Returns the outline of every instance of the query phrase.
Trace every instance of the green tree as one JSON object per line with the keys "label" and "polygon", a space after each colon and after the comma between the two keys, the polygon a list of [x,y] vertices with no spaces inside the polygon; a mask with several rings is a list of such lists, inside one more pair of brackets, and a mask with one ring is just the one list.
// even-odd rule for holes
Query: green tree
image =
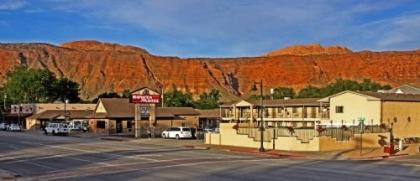
{"label": "green tree", "polygon": [[4,96],[6,92],[5,91],[4,87],[0,87],[0,110],[1,110],[5,111],[3,110],[4,108]]}
{"label": "green tree", "polygon": [[300,98],[314,98],[321,97],[321,89],[310,85],[300,90],[297,97]]}
{"label": "green tree", "polygon": [[184,93],[180,91],[177,90],[175,86],[171,91],[164,93],[164,102],[165,106],[170,107],[186,107],[193,106],[193,101],[191,93]]}
{"label": "green tree", "polygon": [[295,92],[293,88],[283,87],[276,87],[278,88],[274,88],[273,93],[273,99],[282,99],[286,97],[294,98],[295,96]]}
{"label": "green tree", "polygon": [[7,81],[5,85],[4,89],[8,96],[9,102],[20,103],[39,103],[52,102],[56,100],[60,100],[62,101],[66,98],[73,102],[79,101],[79,85],[76,83],[66,78],[61,78],[57,80],[52,73],[47,70],[43,69],[28,69],[27,67],[19,66],[12,71],[8,73]]}
{"label": "green tree", "polygon": [[121,97],[124,98],[130,98],[131,94],[131,91],[129,89],[125,89],[121,94]]}
{"label": "green tree", "polygon": [[360,85],[357,81],[349,80],[337,79],[335,82],[331,83],[326,86],[321,88],[321,94],[319,94],[323,97],[329,96],[340,92],[348,90],[355,91],[361,90],[361,86]]}
{"label": "green tree", "polygon": [[391,86],[387,85],[382,85],[378,83],[372,81],[368,79],[365,79],[361,82],[359,82],[351,80],[337,79],[336,81],[325,86],[320,88],[312,86],[308,86],[301,90],[300,91],[298,95],[299,98],[308,98],[325,97],[344,91],[348,90],[355,91],[371,91],[375,92],[379,90],[387,90],[391,89]]}
{"label": "green tree", "polygon": [[36,102],[47,102],[51,101],[51,96],[53,89],[53,85],[55,78],[52,73],[47,70],[35,69],[29,69],[19,66],[21,67],[16,67],[14,71],[9,73],[5,87],[6,93],[9,95],[9,99],[13,102],[25,103]]}
{"label": "green tree", "polygon": [[120,94],[119,94],[115,92],[111,91],[112,92],[105,92],[99,95],[94,99],[93,98],[92,102],[95,103],[100,99],[98,98],[121,98]]}
{"label": "green tree", "polygon": [[221,96],[219,91],[215,89],[213,89],[208,93],[205,92],[200,95],[198,100],[194,102],[194,107],[198,109],[213,109],[218,107],[219,105],[219,100]]}
{"label": "green tree", "polygon": [[55,100],[59,100],[63,102],[67,99],[70,101],[68,102],[78,102],[80,101],[79,94],[79,84],[70,80],[67,78],[61,78],[57,80],[56,80],[53,85],[53,99]]}

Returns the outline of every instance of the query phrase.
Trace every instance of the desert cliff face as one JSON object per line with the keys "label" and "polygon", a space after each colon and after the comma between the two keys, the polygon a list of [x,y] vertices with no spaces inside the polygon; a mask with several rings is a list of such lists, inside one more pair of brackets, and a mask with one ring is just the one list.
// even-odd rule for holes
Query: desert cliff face
{"label": "desert cliff face", "polygon": [[136,47],[90,41],[76,41],[57,46],[45,44],[0,44],[0,81],[4,83],[7,72],[13,69],[15,65],[19,64],[34,68],[45,68],[51,71],[57,76],[65,76],[81,84],[81,94],[84,99],[92,99],[102,92],[111,91],[120,92],[126,89],[134,90],[145,86],[156,88],[162,85],[167,90],[171,89],[174,84],[179,89],[197,94],[215,88],[222,92],[225,100],[232,100],[235,95],[245,95],[249,94],[253,82],[262,79],[267,93],[269,88],[284,86],[292,87],[299,89],[309,84],[316,85],[322,85],[340,78],[358,80],[368,78],[383,83],[387,83],[395,86],[401,84],[410,83],[420,85],[420,51],[390,52],[353,52],[343,47],[326,48],[315,46],[308,48],[297,47],[280,50],[262,57],[234,58],[225,59],[221,58],[210,59],[206,58],[193,58],[183,59],[175,57],[162,57],[149,54],[146,50]]}
{"label": "desert cliff face", "polygon": [[351,50],[341,46],[333,46],[323,47],[319,44],[310,44],[306,45],[301,45],[291,46],[270,52],[265,56],[270,56],[291,55],[299,55],[303,56],[310,55],[328,55],[343,54],[352,53],[352,51]]}

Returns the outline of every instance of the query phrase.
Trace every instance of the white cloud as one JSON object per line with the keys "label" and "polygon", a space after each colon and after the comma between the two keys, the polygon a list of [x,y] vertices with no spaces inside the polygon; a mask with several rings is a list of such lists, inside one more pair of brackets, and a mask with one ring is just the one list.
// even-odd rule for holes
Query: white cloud
{"label": "white cloud", "polygon": [[23,0],[2,0],[0,3],[0,11],[3,10],[16,10],[22,8],[27,5],[27,2]]}

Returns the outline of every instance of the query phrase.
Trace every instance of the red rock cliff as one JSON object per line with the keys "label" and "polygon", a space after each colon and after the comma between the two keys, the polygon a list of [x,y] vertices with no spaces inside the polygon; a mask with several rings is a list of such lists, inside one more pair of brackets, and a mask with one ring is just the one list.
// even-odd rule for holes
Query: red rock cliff
{"label": "red rock cliff", "polygon": [[66,43],[61,46],[57,46],[46,44],[0,44],[0,81],[4,82],[6,73],[18,64],[26,65],[31,68],[44,68],[50,70],[58,76],[65,76],[81,84],[81,93],[83,98],[92,99],[99,94],[106,91],[113,91],[120,92],[126,89],[133,90],[145,86],[157,88],[160,84],[170,90],[174,84],[181,90],[189,91],[195,94],[215,88],[220,90],[224,95],[225,100],[231,100],[236,95],[249,94],[253,81],[263,80],[266,91],[270,88],[280,86],[291,86],[298,89],[310,84],[315,85],[322,85],[335,80],[337,78],[360,80],[367,78],[383,83],[388,83],[395,86],[406,83],[412,83],[420,85],[420,51],[388,52],[353,52],[344,48],[345,53],[324,53],[289,55],[292,53],[259,57],[239,58],[231,58],[227,59],[219,58],[193,58],[183,59],[175,57],[167,57],[155,56],[140,48],[93,41],[79,41]]}

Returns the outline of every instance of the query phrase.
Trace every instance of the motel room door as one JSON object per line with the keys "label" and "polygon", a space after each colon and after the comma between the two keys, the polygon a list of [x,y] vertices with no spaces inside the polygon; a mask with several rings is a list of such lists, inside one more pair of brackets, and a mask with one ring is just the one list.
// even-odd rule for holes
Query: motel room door
{"label": "motel room door", "polygon": [[122,133],[123,128],[122,124],[122,120],[116,120],[116,133]]}

